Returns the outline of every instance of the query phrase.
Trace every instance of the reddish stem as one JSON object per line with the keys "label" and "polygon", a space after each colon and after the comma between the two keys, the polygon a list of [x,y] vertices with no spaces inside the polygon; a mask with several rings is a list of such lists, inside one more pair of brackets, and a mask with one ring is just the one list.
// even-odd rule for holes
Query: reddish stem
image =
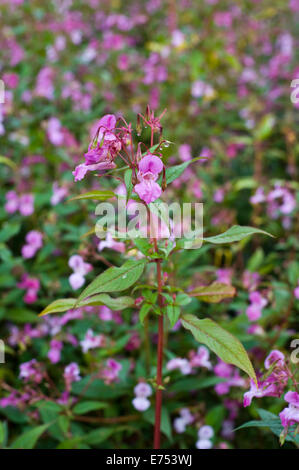
{"label": "reddish stem", "polygon": [[158,301],[160,308],[161,314],[158,321],[158,336],[157,359],[157,376],[156,380],[157,388],[156,393],[155,416],[154,441],[154,449],[160,449],[160,445],[161,433],[160,429],[161,427],[161,420],[162,398],[162,389],[160,388],[163,384],[162,379],[163,350],[163,314],[162,309],[163,305],[162,288],[161,261],[157,259],[156,263],[157,267],[158,289]]}

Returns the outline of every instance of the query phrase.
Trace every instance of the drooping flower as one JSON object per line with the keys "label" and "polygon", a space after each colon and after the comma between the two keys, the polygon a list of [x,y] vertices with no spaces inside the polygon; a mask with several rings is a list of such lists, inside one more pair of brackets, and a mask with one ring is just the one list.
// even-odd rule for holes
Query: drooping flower
{"label": "drooping flower", "polygon": [[139,171],[137,176],[139,183],[135,185],[134,189],[138,196],[148,204],[154,201],[161,196],[162,189],[156,181],[159,175],[163,169],[163,164],[160,158],[154,155],[148,154],[140,160],[138,167]]}
{"label": "drooping flower", "polygon": [[17,284],[17,288],[18,287],[22,289],[26,289],[26,293],[24,297],[24,302],[29,304],[34,303],[37,299],[37,293],[40,287],[40,283],[38,279],[29,277],[29,275],[25,273],[22,277],[21,282]]}
{"label": "drooping flower", "polygon": [[80,370],[78,364],[74,362],[73,362],[64,368],[64,379],[66,384],[66,388],[69,390],[72,383],[77,381],[81,380],[80,374]]}
{"label": "drooping flower", "polygon": [[296,423],[299,423],[299,394],[296,392],[291,391],[287,392],[284,398],[285,400],[289,405],[279,414],[283,427],[286,428]]}
{"label": "drooping flower", "polygon": [[186,426],[194,421],[194,417],[193,416],[188,408],[182,408],[180,411],[180,416],[174,419],[174,428],[176,432],[180,434],[184,432],[185,432]]}
{"label": "drooping flower", "polygon": [[85,282],[85,275],[92,270],[92,265],[88,263],[85,263],[83,259],[80,255],[72,255],[68,263],[70,268],[74,271],[69,277],[69,281],[71,286],[73,290],[76,290],[83,286]]}
{"label": "drooping flower", "polygon": [[102,335],[94,335],[94,333],[90,328],[86,333],[84,339],[85,340],[80,341],[80,344],[82,348],[82,350],[85,354],[89,349],[92,349],[104,346],[105,342],[105,337]]}
{"label": "drooping flower", "polygon": [[41,232],[35,230],[31,230],[33,231],[28,232],[25,238],[26,242],[27,243],[23,246],[21,251],[22,253],[23,258],[27,259],[28,258],[32,258],[36,253],[42,246],[43,242],[42,243],[43,236]]}
{"label": "drooping flower", "polygon": [[47,356],[52,364],[55,364],[59,362],[60,361],[62,346],[63,348],[63,343],[60,341],[54,339],[50,341],[50,349],[48,352]]}
{"label": "drooping flower", "polygon": [[132,401],[132,403],[135,409],[142,412],[142,411],[146,411],[150,406],[150,402],[147,398],[152,394],[152,390],[150,386],[150,385],[144,382],[140,382],[140,383],[136,385],[134,389],[135,397]]}
{"label": "drooping flower", "polygon": [[121,137],[116,134],[115,125],[116,127],[116,117],[113,115],[106,115],[102,117],[98,124],[96,136],[92,141],[88,148],[88,150],[84,156],[86,161],[76,167],[73,173],[76,182],[83,179],[88,171],[101,171],[115,168],[116,166],[113,160],[121,148]]}
{"label": "drooping flower", "polygon": [[249,299],[251,303],[248,307],[247,306],[246,313],[250,321],[255,321],[259,319],[260,318],[262,314],[262,310],[267,304],[268,303],[266,298],[262,297],[262,296],[258,291],[250,292]]}
{"label": "drooping flower", "polygon": [[31,381],[35,383],[40,383],[42,380],[43,376],[41,371],[40,364],[34,359],[30,360],[30,361],[20,364],[20,372],[19,377],[25,381],[26,382]]}

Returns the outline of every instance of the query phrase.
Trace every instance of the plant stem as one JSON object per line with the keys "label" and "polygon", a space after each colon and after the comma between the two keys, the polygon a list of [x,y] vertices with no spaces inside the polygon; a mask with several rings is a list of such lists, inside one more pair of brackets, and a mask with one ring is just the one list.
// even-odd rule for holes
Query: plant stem
{"label": "plant stem", "polygon": [[162,375],[163,353],[163,314],[162,309],[163,305],[162,288],[161,261],[157,259],[156,263],[157,267],[158,289],[158,301],[160,308],[161,313],[159,317],[158,324],[158,336],[157,359],[157,375],[156,380],[157,388],[156,393],[155,416],[154,441],[154,449],[160,449],[160,441],[161,433],[160,429],[161,425],[162,394],[162,389],[160,388],[162,385]]}

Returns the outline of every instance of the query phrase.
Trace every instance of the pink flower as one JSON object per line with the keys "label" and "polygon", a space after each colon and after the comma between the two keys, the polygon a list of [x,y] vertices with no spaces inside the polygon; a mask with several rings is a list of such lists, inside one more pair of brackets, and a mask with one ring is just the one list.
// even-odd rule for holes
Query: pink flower
{"label": "pink flower", "polygon": [[24,274],[20,283],[17,284],[17,288],[18,287],[22,289],[26,289],[27,291],[24,297],[24,302],[29,304],[34,303],[37,299],[37,293],[40,287],[40,283],[38,279],[36,278],[31,278],[27,275],[29,274]]}
{"label": "pink flower", "polygon": [[53,185],[52,190],[53,188],[53,194],[51,197],[51,205],[54,206],[61,202],[68,194],[68,192],[67,188],[63,187],[59,187],[57,182],[54,182]]}
{"label": "pink flower", "polygon": [[92,349],[104,346],[105,342],[105,339],[103,335],[94,335],[93,331],[90,328],[86,333],[84,339],[80,343],[81,346],[84,353],[85,353],[90,349]]}
{"label": "pink flower", "polygon": [[286,408],[279,414],[283,427],[286,428],[296,423],[299,423],[299,394],[296,392],[288,391],[290,392],[287,392],[284,398],[287,403],[289,403],[288,407]]}
{"label": "pink flower", "polygon": [[102,252],[101,251],[106,248],[111,248],[109,249],[122,253],[126,252],[125,251],[125,243],[121,242],[116,242],[118,241],[114,240],[110,232],[107,232],[106,239],[107,240],[100,241],[98,245],[98,251]]}
{"label": "pink flower", "polygon": [[120,370],[122,369],[122,365],[118,362],[111,358],[108,358],[106,362],[106,366],[102,369],[101,374],[101,376],[106,384],[109,384],[113,382],[117,381]]}
{"label": "pink flower", "polygon": [[43,242],[42,241],[43,235],[38,231],[33,230],[29,232],[28,232],[25,238],[26,242],[27,242],[22,248],[22,254],[23,258],[27,259],[28,258],[32,258],[35,254],[42,246]]}
{"label": "pink flower", "polygon": [[188,408],[182,408],[180,411],[180,416],[174,420],[174,428],[176,432],[181,434],[181,433],[185,432],[186,426],[194,421],[194,417],[193,416]]}
{"label": "pink flower", "polygon": [[132,403],[135,409],[141,412],[145,411],[149,408],[151,403],[150,402],[147,398],[140,396],[136,396],[132,401]]}
{"label": "pink flower", "polygon": [[298,282],[297,286],[294,290],[294,294],[295,298],[299,299],[299,279]]}
{"label": "pink flower", "polygon": [[78,364],[74,362],[73,362],[69,364],[69,365],[65,367],[64,372],[64,377],[68,390],[70,387],[71,383],[81,380],[80,374],[80,370]]}
{"label": "pink flower", "polygon": [[32,381],[36,383],[40,383],[42,380],[42,373],[40,369],[40,364],[35,360],[37,359],[33,359],[29,361],[21,364],[20,367],[20,372],[19,377],[25,381],[25,382]]}
{"label": "pink flower", "polygon": [[274,363],[275,365],[275,367],[283,367],[285,363],[285,359],[284,354],[277,350],[272,350],[270,354],[267,357],[264,364],[266,369],[268,370]]}
{"label": "pink flower", "polygon": [[267,299],[266,299],[257,291],[255,291],[250,293],[249,298],[251,303],[252,304],[247,307],[246,312],[247,315],[250,321],[254,321],[258,320],[261,316],[263,307],[267,305]]}
{"label": "pink flower", "polygon": [[6,212],[10,213],[11,214],[17,211],[19,206],[19,200],[18,196],[16,192],[12,190],[12,191],[7,192],[5,196],[7,201],[4,207],[5,207]]}
{"label": "pink flower", "polygon": [[63,346],[63,343],[54,339],[50,341],[50,349],[47,355],[51,363],[55,364],[59,362],[60,360],[61,354],[61,350]]}
{"label": "pink flower", "polygon": [[19,201],[19,210],[22,216],[27,216],[31,215],[34,211],[34,198],[32,194],[24,194],[20,196]]}
{"label": "pink flower", "polygon": [[9,213],[13,213],[19,210],[22,216],[27,216],[31,215],[34,211],[34,196],[31,194],[24,194],[19,197],[16,193],[15,191],[9,191],[6,195],[6,199],[7,201],[5,205],[5,210]]}
{"label": "pink flower", "polygon": [[187,375],[191,373],[192,372],[192,368],[191,365],[187,359],[180,358],[178,357],[179,358],[174,358],[167,362],[166,366],[167,370],[171,371],[176,369],[180,369],[180,370],[183,375]]}
{"label": "pink flower", "polygon": [[85,263],[83,259],[80,255],[72,255],[68,263],[70,268],[74,271],[69,277],[69,281],[71,286],[73,290],[76,290],[83,286],[85,282],[85,275],[92,270],[92,265],[88,263]]}
{"label": "pink flower", "polygon": [[121,138],[116,135],[115,127],[116,125],[116,117],[113,115],[105,115],[99,122],[97,126],[97,131],[95,139],[93,139],[86,154],[84,155],[86,162],[77,166],[73,173],[76,182],[83,179],[88,171],[101,171],[117,167],[113,161],[117,154],[121,148]]}
{"label": "pink flower", "polygon": [[253,397],[258,397],[258,398],[266,396],[277,396],[275,384],[271,384],[263,385],[263,383],[259,383],[259,387],[258,388],[253,380],[252,379],[250,383],[251,385],[250,390],[244,394],[244,398],[243,403],[244,407],[246,407],[250,405],[252,401]]}
{"label": "pink flower", "polygon": [[212,365],[209,359],[209,351],[206,347],[202,346],[200,346],[197,351],[197,352],[190,355],[190,364],[192,368],[195,367],[202,367],[206,368],[210,370],[212,369]]}
{"label": "pink flower", "polygon": [[152,395],[152,389],[149,384],[148,384],[144,382],[141,382],[135,386],[134,391],[135,395],[139,397],[147,397],[151,395]]}
{"label": "pink flower", "polygon": [[135,386],[134,391],[134,392],[136,396],[132,401],[133,407],[139,411],[146,411],[150,406],[150,401],[146,398],[152,394],[152,391],[151,386],[144,382],[140,382],[139,384]]}
{"label": "pink flower", "polygon": [[138,196],[148,204],[154,201],[160,197],[162,191],[160,186],[156,182],[159,174],[163,169],[163,164],[160,158],[154,155],[148,154],[140,161],[138,166],[139,170],[137,177],[140,182],[135,185],[134,189]]}

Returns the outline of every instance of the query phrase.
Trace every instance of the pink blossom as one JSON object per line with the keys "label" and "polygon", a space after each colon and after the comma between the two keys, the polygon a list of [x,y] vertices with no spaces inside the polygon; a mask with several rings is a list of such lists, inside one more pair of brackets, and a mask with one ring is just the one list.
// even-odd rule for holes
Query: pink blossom
{"label": "pink blossom", "polygon": [[72,383],[77,381],[81,380],[80,374],[80,370],[78,364],[74,362],[73,362],[64,368],[64,378],[68,389],[69,389]]}
{"label": "pink blossom", "polygon": [[7,202],[6,203],[4,207],[6,211],[7,212],[11,214],[17,211],[19,206],[19,199],[17,194],[15,191],[11,190],[12,191],[7,192],[5,196]]}
{"label": "pink blossom", "polygon": [[113,238],[110,232],[108,230],[107,232],[106,239],[102,241],[99,242],[98,246],[98,250],[100,253],[103,249],[107,248],[111,248],[109,249],[122,253],[126,252],[125,251],[125,243],[123,242],[118,242],[115,240]]}
{"label": "pink blossom", "polygon": [[17,284],[17,288],[18,287],[22,289],[26,289],[26,293],[24,297],[24,302],[29,304],[34,303],[37,299],[37,293],[40,287],[40,283],[38,279],[29,277],[28,274],[24,274],[20,283]]}
{"label": "pink blossom", "polygon": [[229,268],[221,268],[223,269],[218,269],[216,272],[217,277],[217,281],[224,284],[229,285],[231,285],[232,280],[233,270]]}
{"label": "pink blossom", "polygon": [[26,382],[31,381],[35,383],[39,383],[41,382],[43,377],[41,372],[40,365],[35,359],[30,360],[30,361],[20,364],[20,372],[19,377],[25,381]]}
{"label": "pink blossom", "polygon": [[105,343],[105,339],[103,335],[94,335],[94,333],[90,328],[86,333],[84,339],[80,343],[81,346],[84,353],[85,353],[91,349],[97,348],[99,347],[103,347]]}
{"label": "pink blossom", "polygon": [[211,439],[214,435],[214,431],[212,427],[208,425],[204,425],[203,427],[202,425],[198,431],[198,437],[201,439]]}
{"label": "pink blossom", "polygon": [[290,392],[287,392],[284,398],[287,403],[289,403],[288,407],[286,408],[279,414],[283,427],[286,428],[296,423],[299,423],[299,394],[296,392],[288,391]]}
{"label": "pink blossom", "polygon": [[33,230],[29,232],[28,232],[25,238],[26,242],[27,242],[22,248],[22,254],[23,258],[27,259],[28,258],[32,258],[36,253],[42,246],[43,242],[42,241],[43,236],[39,231]]}
{"label": "pink blossom", "polygon": [[141,412],[145,411],[149,408],[151,403],[150,402],[147,398],[140,396],[136,396],[132,401],[132,403],[135,409]]}
{"label": "pink blossom", "polygon": [[19,210],[22,216],[27,216],[31,215],[34,211],[34,196],[31,194],[24,194],[19,197],[15,191],[9,191],[6,195],[6,199],[7,201],[5,205],[5,210],[9,213],[13,213]]}
{"label": "pink blossom", "polygon": [[264,364],[266,369],[270,369],[270,368],[274,363],[275,365],[275,367],[283,367],[285,363],[285,358],[283,353],[282,353],[278,350],[272,350],[270,354],[267,357]]}
{"label": "pink blossom", "polygon": [[176,369],[180,369],[180,370],[183,375],[187,375],[191,373],[192,369],[191,365],[187,359],[180,358],[178,357],[179,358],[174,358],[167,362],[166,366],[167,370],[171,371]]}
{"label": "pink blossom", "polygon": [[163,169],[163,164],[160,158],[154,155],[148,154],[140,161],[138,166],[139,170],[137,177],[140,183],[135,185],[134,189],[138,196],[148,204],[153,201],[160,197],[162,191],[160,186],[156,182],[159,174]]}
{"label": "pink blossom", "polygon": [[66,187],[60,186],[62,187],[59,187],[57,182],[54,182],[52,187],[53,193],[51,197],[51,205],[54,206],[58,204],[68,195],[68,191]]}
{"label": "pink blossom", "polygon": [[121,364],[115,360],[111,358],[110,358],[108,359],[107,359],[105,367],[103,368],[101,372],[101,376],[106,384],[109,384],[113,382],[117,381],[119,373],[122,368]]}
{"label": "pink blossom", "polygon": [[247,307],[246,312],[247,315],[250,321],[254,321],[258,320],[261,317],[262,313],[262,309],[268,304],[267,299],[265,299],[258,291],[254,291],[250,293],[249,297],[251,304]]}
{"label": "pink blossom", "polygon": [[55,364],[59,362],[60,360],[61,354],[61,350],[63,346],[63,343],[54,339],[50,341],[50,349],[47,355],[51,363]]}
{"label": "pink blossom", "polygon": [[299,299],[299,279],[298,282],[297,286],[294,290],[294,294],[295,298]]}
{"label": "pink blossom", "polygon": [[31,215],[34,211],[34,196],[31,194],[24,194],[20,196],[19,201],[19,210],[22,216],[27,216]]}
{"label": "pink blossom", "polygon": [[212,441],[211,441],[207,439],[199,439],[196,443],[196,448],[199,449],[211,449],[213,445]]}
{"label": "pink blossom", "polygon": [[80,255],[72,255],[68,263],[70,268],[74,271],[69,277],[69,281],[71,286],[73,290],[76,290],[83,286],[85,282],[85,275],[92,270],[92,265],[88,263],[85,263],[83,259]]}
{"label": "pink blossom", "polygon": [[181,433],[185,432],[186,426],[194,421],[194,417],[193,416],[188,408],[182,408],[180,411],[180,416],[176,418],[175,419],[173,425],[174,423],[174,428],[176,432],[180,434]]}
{"label": "pink blossom", "polygon": [[190,355],[190,364],[192,368],[195,367],[201,367],[206,368],[210,370],[212,369],[212,365],[209,358],[209,351],[206,347],[202,346],[200,346],[195,354],[194,353]]}
{"label": "pink blossom", "polygon": [[139,397],[147,397],[151,395],[152,395],[152,389],[150,385],[144,382],[141,382],[135,386],[134,391],[135,395]]}

